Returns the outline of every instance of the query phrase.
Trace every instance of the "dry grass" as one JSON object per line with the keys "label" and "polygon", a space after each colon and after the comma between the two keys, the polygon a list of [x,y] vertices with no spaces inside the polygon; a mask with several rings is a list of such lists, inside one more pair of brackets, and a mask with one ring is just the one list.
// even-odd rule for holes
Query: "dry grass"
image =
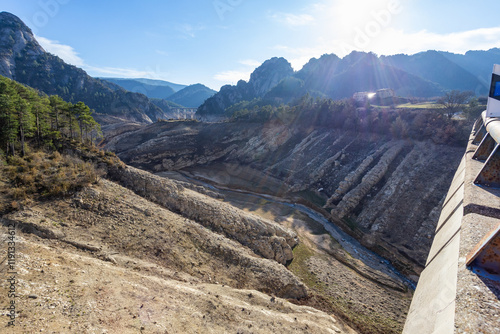
{"label": "dry grass", "polygon": [[29,152],[25,157],[14,156],[7,159],[7,164],[2,167],[5,182],[9,185],[6,189],[7,194],[13,199],[9,208],[14,209],[19,207],[19,202],[23,203],[28,202],[36,197],[43,197],[64,196],[78,190],[87,185],[98,182],[100,176],[98,172],[91,163],[83,161],[76,157],[68,155],[62,155],[58,152],[48,153],[41,151]]}

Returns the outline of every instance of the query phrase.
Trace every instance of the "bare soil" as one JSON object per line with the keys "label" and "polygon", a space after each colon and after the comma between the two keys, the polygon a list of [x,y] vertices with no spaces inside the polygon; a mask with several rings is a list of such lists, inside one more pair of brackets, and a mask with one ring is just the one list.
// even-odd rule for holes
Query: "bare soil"
{"label": "bare soil", "polygon": [[16,310],[15,327],[8,327],[9,284],[4,278],[6,274],[5,261],[2,265],[2,279],[0,285],[1,331],[16,333],[210,333],[357,333],[331,313],[304,306],[295,305],[276,295],[303,284],[283,266],[272,260],[260,258],[248,248],[208,229],[191,220],[163,208],[110,181],[102,180],[98,184],[84,189],[71,197],[36,201],[2,217],[2,260],[7,252],[6,238],[9,224],[15,224],[16,260]]}

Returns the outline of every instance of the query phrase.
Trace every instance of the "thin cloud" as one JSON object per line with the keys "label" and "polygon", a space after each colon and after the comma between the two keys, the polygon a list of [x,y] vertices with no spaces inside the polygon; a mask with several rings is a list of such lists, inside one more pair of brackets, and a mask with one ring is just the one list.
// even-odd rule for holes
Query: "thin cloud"
{"label": "thin cloud", "polygon": [[261,62],[260,62],[256,60],[250,59],[245,59],[247,60],[242,60],[238,62],[241,64],[247,66],[253,67],[257,67],[261,65]]}
{"label": "thin cloud", "polygon": [[233,70],[235,71],[224,71],[217,74],[214,77],[215,80],[227,83],[236,84],[239,80],[243,80],[248,81],[252,72],[253,71],[239,71]]}
{"label": "thin cloud", "polygon": [[61,58],[64,62],[81,68],[88,72],[93,76],[106,76],[130,78],[146,77],[147,78],[158,78],[158,72],[152,71],[146,71],[128,68],[106,67],[98,67],[89,65],[80,57],[73,47],[59,43],[60,42],[41,37],[36,35],[36,39],[45,50]]}
{"label": "thin cloud", "polygon": [[163,56],[169,56],[169,53],[165,51],[161,50],[157,50],[159,49],[155,50],[156,53]]}
{"label": "thin cloud", "polygon": [[194,26],[190,24],[181,24],[176,27],[176,30],[181,33],[182,37],[187,38],[187,37],[191,38],[195,38],[197,33],[206,29],[203,25]]}
{"label": "thin cloud", "polygon": [[84,69],[89,72],[90,72],[95,76],[107,76],[129,78],[156,78],[157,76],[152,72],[126,68],[104,67],[85,66]]}
{"label": "thin cloud", "polygon": [[[333,53],[342,58],[354,50],[361,51],[371,51],[381,55],[387,55],[399,53],[412,54],[429,50],[437,50],[458,53],[464,53],[469,50],[484,50],[500,46],[500,26],[487,28],[473,29],[466,31],[442,34],[427,30],[415,31],[409,31],[401,28],[400,24],[408,13],[406,9],[407,3],[403,1],[373,0],[362,0],[355,2],[351,0],[319,0],[314,4],[304,9],[306,19],[301,23],[314,22],[307,27],[308,35],[313,37],[301,43],[300,47],[288,45],[274,47],[286,58],[290,61],[295,69],[303,65],[312,57],[318,57],[323,54]],[[284,23],[288,21],[300,23],[300,15],[290,14],[273,15],[275,19]]]}
{"label": "thin cloud", "polygon": [[338,49],[331,51],[338,52],[341,57],[353,50],[372,51],[378,54],[387,55],[401,53],[412,54],[428,50],[433,50],[446,51],[456,53],[464,53],[470,50],[485,50],[500,46],[500,27],[494,27],[492,28],[484,28],[446,34],[440,34],[424,30],[413,33],[408,33],[402,30],[388,28],[379,35],[372,39],[368,39],[365,45],[356,45],[355,40],[347,40],[337,41]]}
{"label": "thin cloud", "polygon": [[293,47],[285,45],[276,45],[272,49],[281,53],[292,65],[294,69],[298,70],[312,58],[317,58],[323,54],[334,54],[340,57],[344,57],[353,51],[373,52],[379,55],[408,54],[413,54],[429,50],[445,51],[462,54],[470,50],[486,50],[500,46],[500,27],[484,28],[446,34],[440,34],[424,30],[412,33],[390,27],[382,30],[379,35],[371,37],[366,35],[361,36],[363,30],[358,30],[349,37],[339,36],[329,39],[325,38],[314,41],[310,47]]}
{"label": "thin cloud", "polygon": [[58,41],[51,40],[40,36],[35,36],[40,45],[48,52],[56,55],[62,59],[67,63],[72,65],[81,67],[84,66],[84,62],[82,58],[80,58],[78,54],[73,47],[66,45],[62,44]]}
{"label": "thin cloud", "polygon": [[314,17],[308,14],[304,14],[282,13],[277,13],[270,16],[275,21],[279,23],[284,24],[290,27],[295,27],[304,26],[314,22]]}

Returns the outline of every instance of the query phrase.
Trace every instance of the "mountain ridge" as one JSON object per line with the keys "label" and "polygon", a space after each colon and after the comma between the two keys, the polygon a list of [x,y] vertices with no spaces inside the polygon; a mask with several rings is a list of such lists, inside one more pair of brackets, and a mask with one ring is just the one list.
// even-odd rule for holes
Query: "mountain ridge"
{"label": "mountain ridge", "polygon": [[[147,124],[162,118],[167,118],[164,112],[150,101],[145,95],[126,91],[117,85],[90,77],[84,70],[66,63],[60,58],[45,51],[36,40],[30,28],[23,23],[17,16],[6,12],[0,12],[0,75],[4,76],[39,90],[49,95],[59,95],[65,100],[75,103],[82,100],[99,114],[114,117],[123,121],[130,121]],[[105,125],[106,121],[101,118],[101,123]]]}
{"label": "mountain ridge", "polygon": [[[354,93],[361,91],[373,91],[386,88],[393,89],[398,96],[430,98],[439,96],[450,90],[470,90],[478,96],[487,94],[489,87],[489,78],[494,63],[500,63],[500,49],[495,48],[485,51],[469,51],[463,55],[440,51],[430,50],[411,55],[401,54],[389,56],[378,56],[370,52],[354,51],[342,58],[332,54],[325,54],[318,58],[312,58],[297,72],[288,73],[278,84],[256,94],[246,88],[250,82],[241,81],[235,86],[223,86],[221,91],[199,108],[198,115],[204,117],[216,115],[220,117],[231,117],[225,112],[234,110],[231,106],[244,101],[261,100],[261,104],[273,104],[288,103],[306,94],[334,99],[342,99],[351,98]],[[263,77],[258,71],[259,67],[251,74],[255,77]]]}
{"label": "mountain ridge", "polygon": [[214,114],[220,116],[224,116],[225,110],[236,103],[246,100],[251,100],[255,98],[260,98],[264,97],[266,93],[278,84],[282,80],[293,74],[293,69],[291,65],[285,58],[273,57],[262,64],[253,71],[248,82],[241,80],[235,86],[227,85],[223,86],[219,92],[204,102],[198,109],[197,115],[209,115]]}
{"label": "mountain ridge", "polygon": [[[477,95],[484,95],[488,91],[490,71],[493,63],[500,63],[500,49],[496,48],[485,51],[468,51],[463,55],[431,50],[411,55],[378,56],[372,53],[354,51],[342,59],[331,53],[311,60],[295,73],[287,59],[275,57],[268,60],[254,70],[248,82],[241,80],[235,86],[225,85],[217,93],[199,84],[188,86],[148,79],[120,79],[152,86],[163,99],[171,97],[174,102],[185,107],[198,108],[197,117],[202,119],[211,117],[226,118],[232,116],[226,114],[229,108],[243,101],[256,101],[265,104],[275,104],[290,103],[306,94],[334,99],[351,98],[355,92],[392,88],[398,96],[431,98],[438,96],[449,90],[471,90]],[[13,14],[2,12],[0,16],[0,74],[51,95],[56,94],[71,102],[83,101],[103,117],[97,117],[102,124],[119,120],[137,122],[143,124],[170,118],[174,115],[168,103],[153,103],[146,95],[127,91],[117,85],[90,77],[84,70],[65,63],[58,57],[48,53],[38,43],[29,27]],[[149,93],[140,88],[141,93]]]}
{"label": "mountain ridge", "polygon": [[167,85],[151,85],[142,83],[135,79],[125,78],[98,78],[101,80],[107,81],[119,86],[129,91],[143,94],[150,98],[156,98],[165,99],[176,92],[171,86]]}

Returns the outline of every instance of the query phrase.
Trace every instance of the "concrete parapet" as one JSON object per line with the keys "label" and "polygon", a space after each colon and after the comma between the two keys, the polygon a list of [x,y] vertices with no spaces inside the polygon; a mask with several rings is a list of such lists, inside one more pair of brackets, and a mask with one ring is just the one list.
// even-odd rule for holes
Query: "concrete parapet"
{"label": "concrete parapet", "polygon": [[452,333],[454,326],[456,288],[458,264],[458,256],[460,245],[460,227],[463,215],[464,182],[465,168],[465,155],[455,176],[444,204],[426,266],[420,277],[419,282],[412,301],[403,333],[412,334],[437,333]]}
{"label": "concrete parapet", "polygon": [[421,275],[412,302],[403,333],[408,334],[445,333],[500,333],[500,282],[478,275],[466,266],[466,257],[489,231],[500,223],[500,189],[482,187],[473,183],[485,163],[472,159],[477,147],[471,136],[467,150],[453,180],[443,207],[425,269]]}

